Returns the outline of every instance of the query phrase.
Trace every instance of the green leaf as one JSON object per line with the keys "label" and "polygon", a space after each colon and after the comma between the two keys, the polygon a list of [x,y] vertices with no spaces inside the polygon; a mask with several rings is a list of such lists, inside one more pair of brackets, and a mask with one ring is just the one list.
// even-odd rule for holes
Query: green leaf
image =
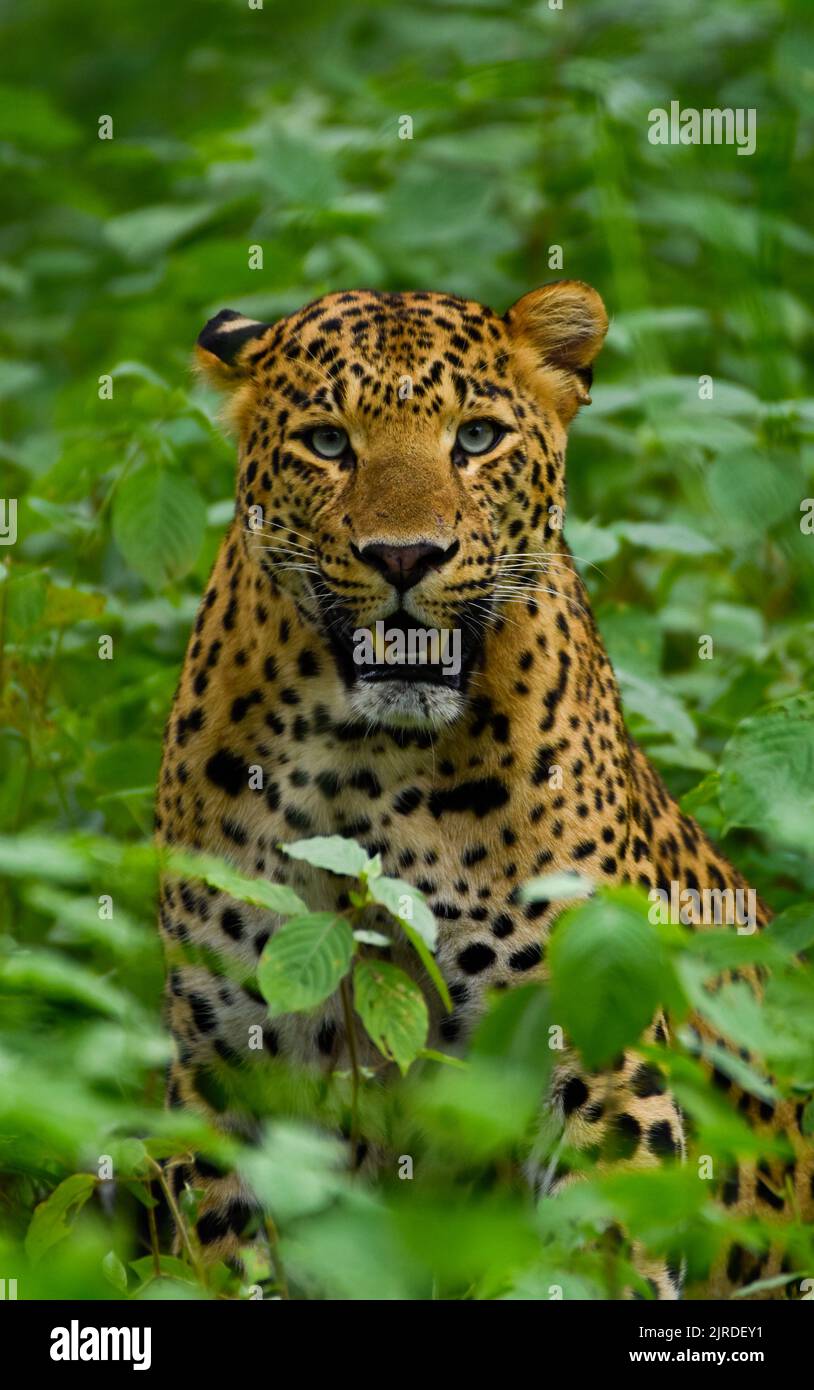
{"label": "green leaf", "polygon": [[194,563],[202,542],[206,523],[206,510],[204,502],[194,483],[185,475],[173,469],[146,461],[122,480],[116,492],[113,508],[113,532],[117,545],[128,564],[147,584],[157,589],[187,573]]}
{"label": "green leaf", "polygon": [[725,748],[721,766],[720,797],[728,827],[743,826],[757,829],[782,844],[809,851],[814,847],[814,694],[802,694],[741,721]]}
{"label": "green leaf", "polygon": [[164,862],[167,869],[187,876],[200,878],[211,886],[227,893],[239,901],[265,908],[281,915],[307,914],[308,907],[291,888],[260,878],[250,878],[241,874],[224,861],[215,857],[183,851],[172,851],[165,857]]}
{"label": "green leaf", "polygon": [[268,1004],[271,1015],[312,1009],[333,993],[349,969],[355,945],[351,928],[346,920],[330,912],[320,912],[292,919],[277,930],[266,945],[258,965],[258,985]]}
{"label": "green leaf", "polygon": [[612,889],[559,917],[548,944],[547,956],[551,973],[552,1021],[563,1027],[589,1067],[606,1064],[626,1047],[635,1044],[660,1005],[678,997],[673,969],[654,927],[647,920],[641,895],[630,889]]}
{"label": "green leaf", "polygon": [[553,873],[531,880],[522,887],[520,897],[522,902],[527,903],[538,901],[558,901],[572,899],[583,899],[589,897],[594,889],[594,883],[590,878],[575,871]]}
{"label": "green leaf", "polygon": [[620,684],[625,710],[638,715],[656,728],[672,735],[677,742],[694,743],[696,734],[693,722],[681,703],[659,680],[644,678],[619,666],[616,673]]}
{"label": "green leaf", "polygon": [[41,570],[12,574],[8,580],[5,593],[7,619],[13,635],[22,634],[24,630],[39,625],[44,615],[49,584],[46,574]]}
{"label": "green leaf", "polygon": [[772,919],[763,935],[773,941],[779,942],[781,946],[791,953],[803,952],[814,946],[814,903],[799,903],[790,907]]}
{"label": "green leaf", "polygon": [[452,1001],[447,985],[433,956],[425,941],[413,927],[402,921],[401,925],[406,937],[417,953],[427,974],[434,985],[448,1012],[452,1010]]}
{"label": "green leaf", "polygon": [[[162,1276],[187,1282],[194,1282],[194,1274],[191,1268],[180,1259],[172,1255],[161,1254],[159,1258],[159,1269]],[[141,1281],[149,1282],[155,1274],[154,1258],[151,1254],[130,1262],[130,1267]]]}
{"label": "green leaf", "polygon": [[619,540],[611,528],[604,528],[594,521],[581,521],[570,515],[567,524],[567,537],[579,569],[583,574],[597,564],[612,559],[619,550]]}
{"label": "green leaf", "polygon": [[507,1066],[517,1066],[533,1072],[541,1078],[546,1076],[556,1056],[550,1045],[552,1019],[547,990],[540,983],[528,983],[502,993],[495,992],[485,1017],[479,1022],[471,1043],[470,1053],[473,1058],[492,1057]]}
{"label": "green leaf", "polygon": [[111,245],[129,259],[136,261],[148,261],[164,253],[170,246],[201,226],[212,216],[216,206],[210,202],[184,205],[170,204],[139,209],[121,215],[110,220],[105,227],[105,236]]}
{"label": "green leaf", "polygon": [[755,1281],[739,1288],[729,1295],[733,1298],[748,1298],[756,1294],[776,1289],[802,1278],[808,1273],[808,1269],[800,1269],[789,1274],[778,1275],[764,1279]]}
{"label": "green leaf", "polygon": [[240,1171],[260,1200],[273,1209],[276,1220],[286,1222],[308,1216],[335,1204],[347,1190],[350,1178],[345,1147],[335,1136],[293,1121],[279,1120],[268,1126],[258,1144],[244,1148],[239,1161]]}
{"label": "green leaf", "polygon": [[596,616],[603,637],[614,668],[620,667],[647,680],[658,678],[661,666],[664,637],[659,616],[643,608],[627,604],[606,604],[601,607]]}
{"label": "green leaf", "polygon": [[81,137],[76,124],[56,107],[44,87],[39,85],[19,86],[3,83],[0,87],[0,121],[6,142],[16,142],[48,152],[61,150],[76,143]]}
{"label": "green leaf", "polygon": [[374,878],[368,878],[366,884],[366,901],[375,902],[384,907],[399,922],[406,937],[417,953],[427,973],[448,1010],[453,1007],[447,986],[432,954],[437,946],[437,923],[420,890],[402,880],[386,876],[379,876]]}
{"label": "green leaf", "polygon": [[366,872],[369,861],[367,853],[355,840],[335,835],[326,837],[318,836],[300,841],[279,844],[279,848],[288,856],[334,873],[359,878]]}
{"label": "green leaf", "polygon": [[127,1275],[125,1267],[115,1252],[111,1250],[105,1256],[102,1262],[102,1267],[106,1277],[110,1283],[119,1293],[127,1294]]}
{"label": "green leaf", "polygon": [[435,951],[437,940],[437,926],[433,913],[427,905],[423,894],[415,887],[396,878],[382,876],[368,882],[368,897],[385,907],[392,916],[405,926],[410,926],[420,937],[431,951]]}
{"label": "green leaf", "polygon": [[467,1064],[463,1059],[454,1056],[431,1048],[422,1048],[418,1054],[419,1058],[434,1062],[460,1070],[466,1070]]}
{"label": "green leaf", "polygon": [[84,882],[88,876],[88,862],[79,845],[75,845],[60,837],[28,833],[18,837],[6,836],[0,838],[0,873],[8,877],[32,878],[39,882],[43,879],[63,883]]}
{"label": "green leaf", "polygon": [[790,468],[760,452],[741,447],[722,452],[712,465],[706,479],[718,529],[730,544],[749,547],[771,527],[782,519],[797,521],[799,502],[792,500],[800,495],[793,487]]}
{"label": "green leaf", "polygon": [[0,363],[0,399],[6,399],[21,395],[31,390],[38,384],[42,370],[34,363],[19,361],[13,361],[2,359]]}
{"label": "green leaf", "polygon": [[19,949],[0,960],[0,988],[20,994],[79,1004],[90,1011],[103,1013],[116,1018],[123,1018],[135,1007],[126,993],[88,968],[61,952],[42,949],[23,950]]}
{"label": "green leaf", "polygon": [[47,594],[43,622],[52,627],[67,627],[83,621],[98,618],[105,610],[106,600],[104,595],[61,585],[50,585]]}
{"label": "green leaf", "polygon": [[404,1075],[426,1043],[429,1021],[426,1003],[420,989],[400,968],[386,962],[360,959],[354,971],[354,1001],[356,1010],[372,1040],[386,1058],[395,1062]]}
{"label": "green leaf", "polygon": [[750,1125],[732,1105],[730,1099],[710,1084],[708,1075],[694,1058],[660,1048],[642,1046],[642,1055],[666,1070],[669,1089],[692,1120],[694,1130],[705,1152],[719,1153],[732,1158],[753,1154],[783,1153],[787,1151],[787,1141],[781,1136],[769,1136]]}
{"label": "green leaf", "polygon": [[353,934],[355,940],[360,943],[377,947],[388,948],[392,947],[392,942],[390,938],[381,933],[375,931],[364,929],[356,929]]}
{"label": "green leaf", "polygon": [[85,1173],[77,1173],[67,1178],[41,1203],[35,1208],[25,1240],[26,1251],[33,1264],[37,1264],[52,1247],[70,1234],[73,1222],[92,1194],[97,1184],[96,1176]]}
{"label": "green leaf", "polygon": [[707,987],[714,976],[709,964],[686,955],[677,962],[677,969],[688,998],[695,1009],[720,1033],[731,1042],[762,1054],[771,1053],[774,1039],[769,1021],[764,1010],[749,985],[744,982],[721,984],[713,992]]}
{"label": "green leaf", "polygon": [[781,1098],[778,1090],[735,1052],[717,1043],[702,1042],[698,1047],[694,1033],[688,1028],[678,1029],[678,1037],[689,1051],[696,1052],[710,1062],[717,1072],[725,1074],[744,1090],[764,1100],[778,1102]]}
{"label": "green leaf", "polygon": [[286,204],[311,204],[322,207],[331,203],[341,191],[341,182],[338,176],[338,164],[330,149],[313,139],[305,139],[297,133],[281,125],[263,134],[259,143],[261,153],[265,156],[262,163],[263,176]]}
{"label": "green leaf", "polygon": [[717,546],[699,531],[677,523],[648,523],[618,522],[613,529],[632,544],[648,549],[673,551],[688,555],[710,554],[716,552]]}

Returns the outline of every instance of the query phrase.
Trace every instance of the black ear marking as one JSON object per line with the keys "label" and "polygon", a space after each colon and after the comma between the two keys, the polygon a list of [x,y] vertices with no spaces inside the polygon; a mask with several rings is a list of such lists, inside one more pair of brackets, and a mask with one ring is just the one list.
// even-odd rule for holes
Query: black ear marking
{"label": "black ear marking", "polygon": [[206,323],[197,340],[198,346],[217,357],[228,366],[234,365],[237,355],[246,342],[265,333],[273,325],[250,319],[238,312],[230,309],[223,309]]}

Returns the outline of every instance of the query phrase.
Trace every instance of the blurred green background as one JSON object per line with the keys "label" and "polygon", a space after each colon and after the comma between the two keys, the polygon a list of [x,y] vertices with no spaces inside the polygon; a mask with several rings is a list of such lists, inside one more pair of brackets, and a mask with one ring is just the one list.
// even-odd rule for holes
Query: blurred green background
{"label": "blurred green background", "polygon": [[[102,9],[86,0],[2,0],[0,315],[1,495],[18,499],[18,543],[3,550],[0,864],[10,879],[3,897],[0,1064],[0,1216],[15,1269],[34,1204],[74,1168],[95,1168],[103,1135],[160,1129],[162,1038],[157,1024],[161,969],[152,929],[152,870],[145,852],[162,733],[196,604],[231,508],[234,450],[217,426],[217,402],[191,377],[191,347],[206,318],[226,306],[269,320],[329,290],[358,286],[447,289],[503,309],[532,286],[564,276],[589,280],[606,299],[612,327],[596,372],[594,401],[572,428],[568,538],[580,559],[622,686],[630,724],[671,785],[775,907],[805,925],[814,891],[814,706],[811,695],[814,540],[800,507],[814,492],[814,401],[810,385],[814,115],[814,31],[809,0],[563,0],[562,10],[539,3],[276,3],[251,10],[246,0],[132,0]],[[101,1261],[118,1241],[119,1263],[143,1253],[134,1209],[118,1206],[116,1242],[97,1201],[84,1212],[82,1233],[28,1271],[28,1296],[122,1293],[121,1273]],[[676,99],[685,107],[755,107],[758,149],[745,158],[732,146],[651,146],[647,113]],[[503,1289],[486,1276],[529,1258],[524,1228],[500,1206],[471,1239],[471,1266],[447,1272],[451,1288]],[[405,1272],[392,1297],[424,1287],[406,1254],[422,1242],[396,1222],[387,1232]],[[316,1287],[325,1290],[344,1237],[336,1222],[319,1230]],[[378,1287],[385,1255],[380,1251],[350,1294]],[[116,897],[115,920],[99,922],[95,898]],[[99,635],[113,637],[113,660],[99,660]],[[698,659],[701,636],[713,638],[712,660]],[[712,399],[699,398],[699,377],[712,377]],[[98,138],[106,116],[114,138]]]}

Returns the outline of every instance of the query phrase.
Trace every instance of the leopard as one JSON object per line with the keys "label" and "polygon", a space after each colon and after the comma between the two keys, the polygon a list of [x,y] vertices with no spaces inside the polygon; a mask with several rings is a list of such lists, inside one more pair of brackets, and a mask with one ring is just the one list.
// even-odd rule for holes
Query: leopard
{"label": "leopard", "polygon": [[[225,415],[238,444],[235,510],[200,604],[166,729],[156,805],[156,835],[161,852],[196,851],[216,856],[244,875],[291,887],[315,910],[344,911],[349,882],[286,856],[281,844],[331,834],[353,839],[427,900],[438,923],[437,963],[450,991],[451,1012],[431,994],[429,1047],[464,1050],[494,991],[546,977],[546,944],[563,902],[527,899],[523,885],[539,875],[578,874],[597,886],[746,890],[746,882],[678,803],[627,729],[617,682],[575,559],[564,538],[566,437],[579,408],[589,404],[594,367],[609,321],[598,291],[566,278],[524,293],[504,314],[450,292],[332,291],[271,324],[226,308],[208,321],[196,342],[196,368],[225,395]],[[320,1075],[349,1066],[351,1045],[372,1066],[371,1049],[335,994],[315,1011],[270,1017],[253,972],[281,916],[169,871],[163,875],[158,918],[168,960],[166,1005],[174,1052],[168,1071],[168,1104],[201,1113],[225,1131],[251,1134],[255,1119],[231,1104],[222,1071],[284,1060]],[[558,1059],[547,1100],[572,1153],[597,1155],[599,1167],[646,1169],[687,1160],[687,1122],[659,1067],[632,1046],[603,1068],[588,1069],[572,1047]],[[783,1135],[793,1158],[745,1159],[728,1172],[718,1199],[736,1216],[811,1217],[814,1165],[799,1103],[760,1099],[715,1068],[712,1082],[760,1133]],[[258,1204],[238,1175],[193,1154],[172,1176],[201,1195],[195,1230],[205,1259],[236,1262]],[[459,633],[459,660],[392,664],[359,656],[358,635],[384,623],[389,630]],[[781,1240],[761,1255],[729,1243],[694,1296],[722,1299],[755,1280],[771,1280],[788,1267]],[[636,1248],[633,1259],[653,1298],[670,1301],[686,1296],[683,1264]],[[418,957],[396,938],[389,957],[426,985]],[[640,1046],[666,1042],[671,1020],[659,1012]],[[727,1048],[728,1042],[699,1017],[693,1024],[697,1039]],[[566,1169],[541,1196],[546,1201],[576,1177]],[[263,1039],[260,1059],[246,1052],[250,1030]],[[758,927],[771,916],[758,901]]]}

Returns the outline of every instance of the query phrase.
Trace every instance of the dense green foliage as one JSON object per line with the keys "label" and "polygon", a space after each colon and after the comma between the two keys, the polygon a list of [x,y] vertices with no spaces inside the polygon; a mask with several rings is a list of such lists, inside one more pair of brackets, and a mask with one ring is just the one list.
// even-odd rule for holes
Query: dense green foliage
{"label": "dense green foliage", "polygon": [[[0,1276],[18,1278],[19,1297],[205,1296],[238,1288],[221,1269],[203,1279],[194,1243],[170,1258],[158,1160],[193,1149],[235,1158],[232,1146],[161,1103],[168,1044],[159,1022],[162,965],[153,923],[155,864],[148,840],[160,741],[198,597],[232,506],[233,450],[216,423],[217,402],[191,378],[190,349],[204,320],[226,305],[269,319],[335,287],[445,288],[504,308],[528,288],[565,274],[594,283],[613,318],[590,406],[572,429],[568,528],[619,676],[631,727],[672,787],[780,915],[765,938],[721,934],[690,944],[678,928],[653,929],[631,892],[576,905],[556,930],[551,991],[529,985],[498,1001],[464,1067],[420,1057],[422,1002],[400,996],[398,980],[355,978],[356,1001],[368,1029],[407,1074],[386,1092],[344,1073],[317,1087],[281,1070],[272,1119],[262,1146],[237,1158],[276,1221],[273,1268],[248,1271],[300,1296],[531,1298],[613,1296],[625,1267],[605,1257],[616,1221],[657,1250],[688,1251],[692,1273],[702,1273],[727,1230],[694,1166],[589,1180],[535,1209],[517,1164],[553,1057],[549,1029],[556,1018],[596,1063],[632,1040],[657,1003],[700,1008],[762,1061],[760,1073],[730,1054],[718,1063],[761,1096],[804,1095],[814,1081],[814,983],[793,956],[814,946],[814,564],[804,501],[814,493],[814,398],[806,395],[811,334],[814,45],[807,0],[565,0],[561,11],[540,0],[417,0],[413,5],[230,0],[127,1],[104,11],[87,0],[1,0],[6,79],[0,87],[4,212],[0,243],[1,496],[19,499],[16,543],[1,550],[0,868],[5,875],[0,942]],[[694,1148],[722,1166],[762,1145],[704,1082],[684,1034],[658,1057],[698,1132]],[[756,108],[758,147],[650,145],[648,110],[682,106]],[[371,1191],[347,1171],[335,1130],[353,1108],[360,1131],[420,1160],[421,1182],[391,1177]],[[702,987],[712,968],[752,959],[772,964],[772,982],[761,1007],[736,983],[712,997]],[[814,1275],[811,1233],[791,1228],[788,1268]],[[293,968],[277,959],[262,987],[278,1003]],[[383,1018],[381,990],[398,995],[399,1027]],[[299,981],[303,1007],[326,981]],[[759,1250],[766,1233],[754,1224],[740,1238]],[[352,931],[336,928],[349,962]]]}

